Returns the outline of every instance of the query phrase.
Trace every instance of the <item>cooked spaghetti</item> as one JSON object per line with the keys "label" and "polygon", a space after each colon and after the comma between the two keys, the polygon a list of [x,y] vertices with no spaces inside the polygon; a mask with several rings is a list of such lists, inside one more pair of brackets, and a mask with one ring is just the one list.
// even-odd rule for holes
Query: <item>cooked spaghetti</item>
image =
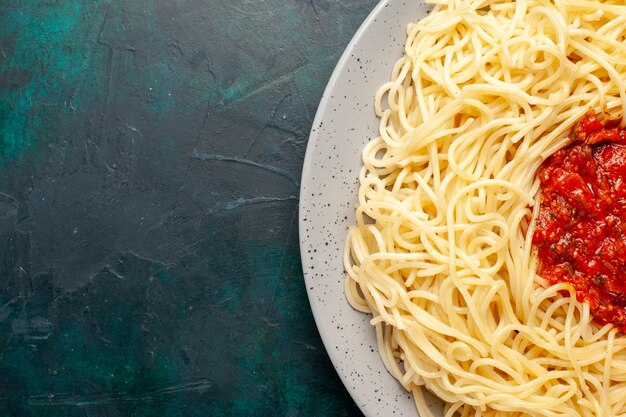
{"label": "cooked spaghetti", "polygon": [[431,415],[420,390],[424,387],[448,403],[446,416],[616,416],[626,413],[626,337],[610,324],[601,325],[594,321],[587,303],[577,301],[575,290],[566,283],[554,285],[539,277],[532,243],[540,184],[537,173],[544,159],[568,144],[571,128],[588,112],[623,117],[626,113],[626,8],[623,0],[439,0],[427,18],[409,26],[404,56],[395,64],[390,81],[381,87],[376,97],[376,111],[380,119],[380,136],[369,143],[364,150],[356,218],[358,223],[349,230],[344,260],[347,272],[346,295],[355,309],[372,314],[382,360],[391,374],[413,393],[421,416]]}

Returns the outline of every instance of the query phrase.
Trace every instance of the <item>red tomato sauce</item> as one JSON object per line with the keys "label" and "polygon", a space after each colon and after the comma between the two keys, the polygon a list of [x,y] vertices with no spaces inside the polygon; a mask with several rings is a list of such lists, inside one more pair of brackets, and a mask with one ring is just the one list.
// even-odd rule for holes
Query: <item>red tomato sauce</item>
{"label": "red tomato sauce", "polygon": [[611,323],[626,333],[626,130],[610,123],[603,124],[592,114],[588,114],[578,123],[573,144],[558,151],[545,161],[539,173],[542,189],[540,197],[540,209],[533,241],[538,251],[539,263],[538,273],[551,284],[570,283],[575,290],[578,301],[587,302],[596,321],[602,324]]}

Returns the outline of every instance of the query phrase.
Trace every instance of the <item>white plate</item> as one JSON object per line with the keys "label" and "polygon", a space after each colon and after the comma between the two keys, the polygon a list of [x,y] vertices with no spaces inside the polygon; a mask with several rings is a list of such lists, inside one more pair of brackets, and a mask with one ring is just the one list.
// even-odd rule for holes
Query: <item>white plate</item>
{"label": "white plate", "polygon": [[[389,80],[393,66],[403,52],[407,25],[426,16],[430,8],[420,0],[385,0],[378,5],[360,27],[341,58],[330,80],[318,109],[309,140],[303,169],[300,202],[300,243],[305,280],[310,301],[317,325],[327,351],[340,377],[355,401],[367,417],[380,416],[418,416],[412,397],[385,369],[377,351],[374,329],[369,323],[371,316],[354,311],[347,302],[344,293],[345,276],[342,259],[347,230],[355,221],[354,215],[362,150],[369,141],[377,136],[378,120],[375,116],[373,106],[375,94],[380,85]],[[432,399],[431,409],[437,415],[442,415],[442,404]]]}

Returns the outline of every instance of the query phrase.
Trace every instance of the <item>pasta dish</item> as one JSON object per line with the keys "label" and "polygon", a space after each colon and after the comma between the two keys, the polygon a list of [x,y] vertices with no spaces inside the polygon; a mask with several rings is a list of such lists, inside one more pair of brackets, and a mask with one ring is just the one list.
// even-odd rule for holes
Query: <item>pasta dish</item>
{"label": "pasta dish", "polygon": [[623,120],[626,113],[626,2],[620,0],[434,0],[435,8],[424,20],[408,25],[404,56],[395,63],[390,80],[380,88],[374,101],[381,131],[364,149],[355,225],[349,230],[344,257],[347,299],[355,309],[372,314],[381,358],[387,369],[414,396],[421,417],[432,416],[421,392],[425,388],[446,402],[446,416],[520,417],[525,416],[626,416],[626,322],[626,237],[622,242],[621,221],[626,225],[626,157]]}

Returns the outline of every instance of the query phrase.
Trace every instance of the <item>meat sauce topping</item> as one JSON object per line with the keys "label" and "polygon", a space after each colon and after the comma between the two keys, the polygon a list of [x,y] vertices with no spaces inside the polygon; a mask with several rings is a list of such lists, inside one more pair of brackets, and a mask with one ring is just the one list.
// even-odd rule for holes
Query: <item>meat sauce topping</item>
{"label": "meat sauce topping", "polygon": [[603,124],[592,114],[588,114],[578,123],[573,143],[555,153],[544,162],[539,174],[541,184],[540,209],[533,241],[538,251],[539,263],[538,273],[551,284],[570,283],[575,290],[578,301],[587,302],[596,321],[602,324],[611,323],[623,332],[626,332],[626,130],[611,122]]}

